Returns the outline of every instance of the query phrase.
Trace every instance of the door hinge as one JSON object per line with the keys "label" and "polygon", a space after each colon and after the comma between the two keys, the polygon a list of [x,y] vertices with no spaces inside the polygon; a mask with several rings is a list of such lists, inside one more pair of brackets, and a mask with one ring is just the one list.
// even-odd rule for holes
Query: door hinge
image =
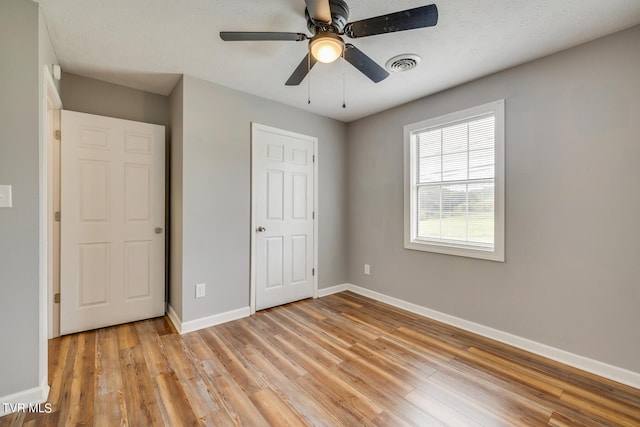
{"label": "door hinge", "polygon": [[56,293],[54,296],[54,303],[60,303],[60,293]]}
{"label": "door hinge", "polygon": [[59,130],[55,130],[54,134],[54,138],[57,140],[61,140],[61,131]]}
{"label": "door hinge", "polygon": [[56,222],[60,222],[61,220],[61,213],[62,212],[58,211],[54,213],[54,219]]}
{"label": "door hinge", "polygon": [[312,212],[312,219],[315,219],[315,212],[316,211]]}
{"label": "door hinge", "polygon": [[315,268],[313,268],[312,271],[312,276],[315,276]]}
{"label": "door hinge", "polygon": [[315,153],[312,157],[313,163],[315,163],[316,159]]}

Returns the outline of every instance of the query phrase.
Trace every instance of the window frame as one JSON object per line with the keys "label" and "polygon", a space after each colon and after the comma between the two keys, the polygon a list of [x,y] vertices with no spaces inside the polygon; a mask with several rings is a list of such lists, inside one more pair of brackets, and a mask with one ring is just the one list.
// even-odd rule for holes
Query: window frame
{"label": "window frame", "polygon": [[[404,126],[404,245],[405,249],[415,250],[504,262],[505,258],[505,118],[504,98],[492,102],[439,116]],[[456,243],[448,241],[427,241],[417,238],[417,208],[416,163],[415,159],[416,151],[413,135],[419,132],[434,128],[446,127],[447,125],[471,120],[475,117],[491,114],[495,116],[494,154],[495,158],[494,169],[494,249],[460,243]]]}

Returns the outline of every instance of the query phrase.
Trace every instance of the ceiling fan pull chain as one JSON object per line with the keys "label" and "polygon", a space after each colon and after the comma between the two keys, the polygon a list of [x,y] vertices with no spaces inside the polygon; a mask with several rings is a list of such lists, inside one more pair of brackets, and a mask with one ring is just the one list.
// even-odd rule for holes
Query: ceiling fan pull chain
{"label": "ceiling fan pull chain", "polygon": [[342,108],[345,109],[346,107],[346,75],[345,60],[344,48],[342,52],[342,57],[343,61],[341,61],[342,70],[343,88],[343,101]]}
{"label": "ceiling fan pull chain", "polygon": [[312,103],[311,102],[310,100],[311,90],[311,73],[310,75],[311,67],[311,53],[309,52],[307,56],[307,64],[308,70],[307,68],[308,82],[308,104]]}

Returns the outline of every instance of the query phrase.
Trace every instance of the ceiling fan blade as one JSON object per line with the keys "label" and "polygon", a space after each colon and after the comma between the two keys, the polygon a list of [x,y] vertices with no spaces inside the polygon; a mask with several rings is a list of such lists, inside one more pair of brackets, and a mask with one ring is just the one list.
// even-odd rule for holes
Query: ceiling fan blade
{"label": "ceiling fan blade", "polygon": [[227,31],[223,32],[220,32],[221,39],[225,41],[302,41],[307,39],[306,35],[302,33],[280,32],[244,32]]}
{"label": "ceiling fan blade", "polygon": [[302,82],[308,73],[309,69],[313,68],[317,61],[312,55],[310,59],[311,61],[309,64],[309,52],[299,64],[285,84],[285,85],[289,86],[293,86],[298,85]]}
{"label": "ceiling fan blade", "polygon": [[429,5],[362,20],[347,24],[344,30],[345,35],[352,38],[364,37],[374,35],[414,29],[435,26],[438,20],[438,10],[435,4]]}
{"label": "ceiling fan blade", "polygon": [[375,62],[368,56],[351,44],[345,44],[344,59],[347,61],[364,74],[375,83],[377,83],[383,80],[389,76],[389,73],[383,68]]}
{"label": "ceiling fan blade", "polygon": [[331,11],[329,3],[329,0],[305,0],[307,10],[312,20],[316,23],[320,23],[329,24],[332,22]]}

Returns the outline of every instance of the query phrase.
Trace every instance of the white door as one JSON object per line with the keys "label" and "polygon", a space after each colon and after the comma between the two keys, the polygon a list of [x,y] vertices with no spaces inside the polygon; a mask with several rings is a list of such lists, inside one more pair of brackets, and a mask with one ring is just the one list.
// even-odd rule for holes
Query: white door
{"label": "white door", "polygon": [[164,126],[147,124],[62,110],[61,172],[61,271],[60,332],[65,334],[164,315],[165,280],[164,269],[165,231],[165,155]]}
{"label": "white door", "polygon": [[252,245],[254,252],[252,271],[254,275],[252,282],[255,287],[255,308],[259,310],[314,296],[315,287],[314,252],[315,247],[314,224],[314,153],[317,139],[253,123],[252,132],[252,176],[253,232]]}

